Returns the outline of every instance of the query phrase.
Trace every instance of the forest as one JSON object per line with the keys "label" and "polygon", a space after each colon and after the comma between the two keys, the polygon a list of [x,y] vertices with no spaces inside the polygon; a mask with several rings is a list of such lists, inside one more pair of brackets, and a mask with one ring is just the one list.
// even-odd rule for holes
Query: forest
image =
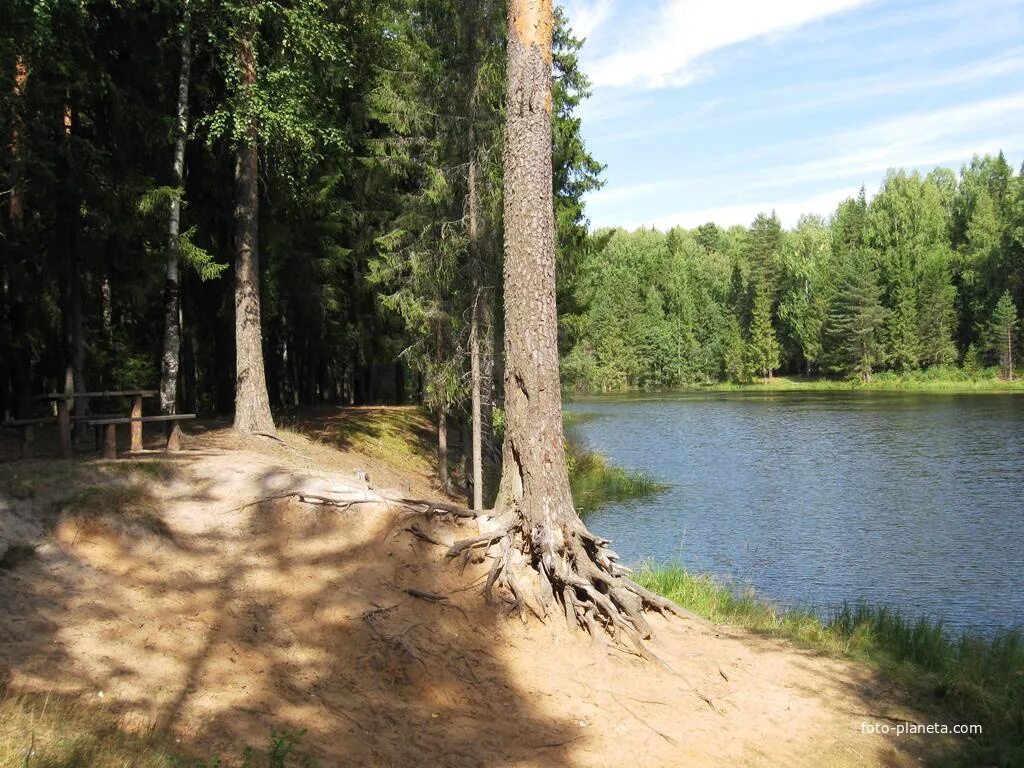
{"label": "forest", "polygon": [[[0,217],[0,408],[6,418],[31,416],[41,392],[159,387],[161,412],[234,413],[237,429],[273,432],[272,409],[280,418],[302,404],[425,403],[437,416],[440,436],[476,423],[496,464],[502,381],[503,142],[506,76],[504,3],[436,0],[237,2],[16,2],[4,4],[0,67],[9,75],[0,102],[9,151],[0,156],[5,215]],[[808,215],[787,232],[773,214],[761,214],[747,229],[706,224],[693,230],[588,231],[583,197],[601,185],[602,166],[584,146],[578,109],[590,86],[576,59],[582,43],[555,10],[552,133],[560,349],[563,387],[576,392],[765,380],[778,373],[867,380],[880,371],[1013,375],[1018,309],[1024,306],[1024,180],[1001,155],[975,158],[959,172],[889,173],[876,197],[847,200],[828,220]]]}
{"label": "forest", "polygon": [[[0,413],[28,417],[40,392],[160,387],[163,412],[236,413],[236,427],[272,429],[267,404],[280,414],[299,404],[423,403],[464,423],[474,385],[490,426],[501,349],[502,155],[505,78],[505,3],[492,0],[354,0],[101,2],[13,0],[0,9],[0,66],[8,83],[0,92],[6,150],[0,158],[4,215],[0,219]],[[558,10],[554,30],[553,169],[559,260],[573,261],[588,242],[581,195],[598,185],[599,166],[586,152],[575,111],[589,86],[575,59],[580,45]]]}
{"label": "forest", "polygon": [[868,380],[875,373],[929,370],[947,377],[987,374],[1011,378],[1018,332],[1018,310],[1024,306],[1024,168],[1016,174],[1002,154],[973,158],[959,173],[940,167],[926,175],[891,170],[870,202],[862,194],[841,204],[831,217],[803,216],[794,229],[785,232],[774,213],[761,214],[747,227],[720,228],[711,222],[692,230],[598,231],[571,274],[563,276],[561,324],[564,384],[575,391],[676,387],[725,381],[742,382],[766,379],[777,373]]}

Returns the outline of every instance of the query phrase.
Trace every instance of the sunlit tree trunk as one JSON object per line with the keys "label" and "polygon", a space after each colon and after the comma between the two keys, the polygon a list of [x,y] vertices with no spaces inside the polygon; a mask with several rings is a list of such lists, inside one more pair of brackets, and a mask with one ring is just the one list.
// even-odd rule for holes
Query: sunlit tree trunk
{"label": "sunlit tree trunk", "polygon": [[555,254],[551,154],[551,43],[553,22],[551,0],[510,0],[508,7],[509,34],[506,109],[504,229],[505,364],[504,381],[506,427],[503,450],[503,471],[499,504],[520,509],[544,535],[557,538],[565,521],[576,517],[571,498],[563,444],[555,298]]}
{"label": "sunlit tree trunk", "polygon": [[[555,295],[555,237],[552,185],[552,0],[508,0],[508,26],[504,198],[505,428],[502,477],[493,517],[481,523],[485,539],[500,543],[487,584],[505,587],[521,610],[527,607],[539,616],[545,616],[554,602],[560,603],[568,621],[585,627],[592,634],[625,634],[645,656],[644,639],[651,631],[642,614],[645,607],[669,612],[673,605],[630,581],[603,539],[588,532],[573,507],[567,470],[561,412]],[[480,543],[478,538],[452,548]]]}
{"label": "sunlit tree trunk", "polygon": [[[266,382],[262,344],[258,247],[258,139],[255,125],[251,117],[236,153],[236,204],[235,211],[236,233],[235,296],[236,381],[234,429],[243,433],[260,432],[275,433]],[[256,66],[251,22],[245,24],[241,38],[239,60],[242,70],[242,90],[255,88]]]}
{"label": "sunlit tree trunk", "polygon": [[482,258],[479,231],[479,150],[477,146],[476,130],[479,69],[477,46],[478,8],[479,0],[472,0],[472,9],[469,15],[470,77],[468,116],[468,250],[471,281],[470,338],[471,432],[472,508],[478,510],[483,508],[482,423],[480,318]]}
{"label": "sunlit tree trunk", "polygon": [[188,126],[188,105],[191,62],[191,12],[189,0],[183,0],[182,31],[177,103],[176,130],[172,171],[173,184],[180,191],[171,198],[169,213],[165,273],[165,299],[163,348],[161,366],[160,399],[161,411],[166,414],[175,414],[177,400],[181,339],[179,293],[179,269],[180,257],[179,242],[181,205],[180,198],[184,188],[184,168],[186,141]]}

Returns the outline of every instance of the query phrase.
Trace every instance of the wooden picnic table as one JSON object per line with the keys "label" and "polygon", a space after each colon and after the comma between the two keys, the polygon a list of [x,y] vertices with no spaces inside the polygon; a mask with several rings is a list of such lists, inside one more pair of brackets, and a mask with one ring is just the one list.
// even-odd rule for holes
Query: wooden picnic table
{"label": "wooden picnic table", "polygon": [[62,458],[72,458],[71,423],[71,404],[76,399],[130,397],[132,401],[130,414],[131,422],[131,452],[140,452],[142,448],[142,407],[144,398],[154,397],[160,394],[158,390],[138,390],[50,393],[39,396],[35,399],[57,402],[57,414]]}

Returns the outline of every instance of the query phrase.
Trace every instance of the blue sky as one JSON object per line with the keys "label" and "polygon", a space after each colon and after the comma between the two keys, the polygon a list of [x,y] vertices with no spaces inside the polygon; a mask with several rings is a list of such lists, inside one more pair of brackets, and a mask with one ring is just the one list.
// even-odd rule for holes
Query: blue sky
{"label": "blue sky", "polygon": [[594,95],[581,109],[585,139],[596,159],[607,164],[605,187],[587,197],[587,214],[593,226],[693,226],[711,220],[723,225],[748,224],[759,211],[775,210],[786,226],[792,226],[802,212],[826,215],[864,184],[872,195],[889,168],[959,167],[974,154],[1002,150],[1016,169],[1024,158],[1024,0],[564,0],[575,33],[588,39],[581,54],[582,66],[594,83]]}

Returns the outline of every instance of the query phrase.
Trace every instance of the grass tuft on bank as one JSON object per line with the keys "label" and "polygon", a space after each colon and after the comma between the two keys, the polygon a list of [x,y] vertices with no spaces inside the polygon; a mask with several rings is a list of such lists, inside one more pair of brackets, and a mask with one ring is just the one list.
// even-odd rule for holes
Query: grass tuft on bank
{"label": "grass tuft on bank", "polygon": [[581,515],[589,514],[604,504],[619,502],[645,497],[665,490],[665,486],[646,473],[627,470],[610,464],[603,456],[588,449],[583,442],[573,435],[568,435],[566,445],[567,463],[573,500]]}
{"label": "grass tuft on bank", "polygon": [[954,723],[981,724],[984,734],[964,741],[964,748],[948,759],[948,766],[1024,766],[1024,635],[1019,631],[1003,632],[991,637],[952,633],[939,623],[907,617],[890,608],[863,604],[847,605],[824,618],[804,610],[783,610],[759,599],[752,590],[738,591],[705,575],[693,574],[678,565],[641,569],[636,576],[639,583],[715,623],[729,624],[794,642],[805,647],[866,662],[907,689],[918,702],[935,704]]}

